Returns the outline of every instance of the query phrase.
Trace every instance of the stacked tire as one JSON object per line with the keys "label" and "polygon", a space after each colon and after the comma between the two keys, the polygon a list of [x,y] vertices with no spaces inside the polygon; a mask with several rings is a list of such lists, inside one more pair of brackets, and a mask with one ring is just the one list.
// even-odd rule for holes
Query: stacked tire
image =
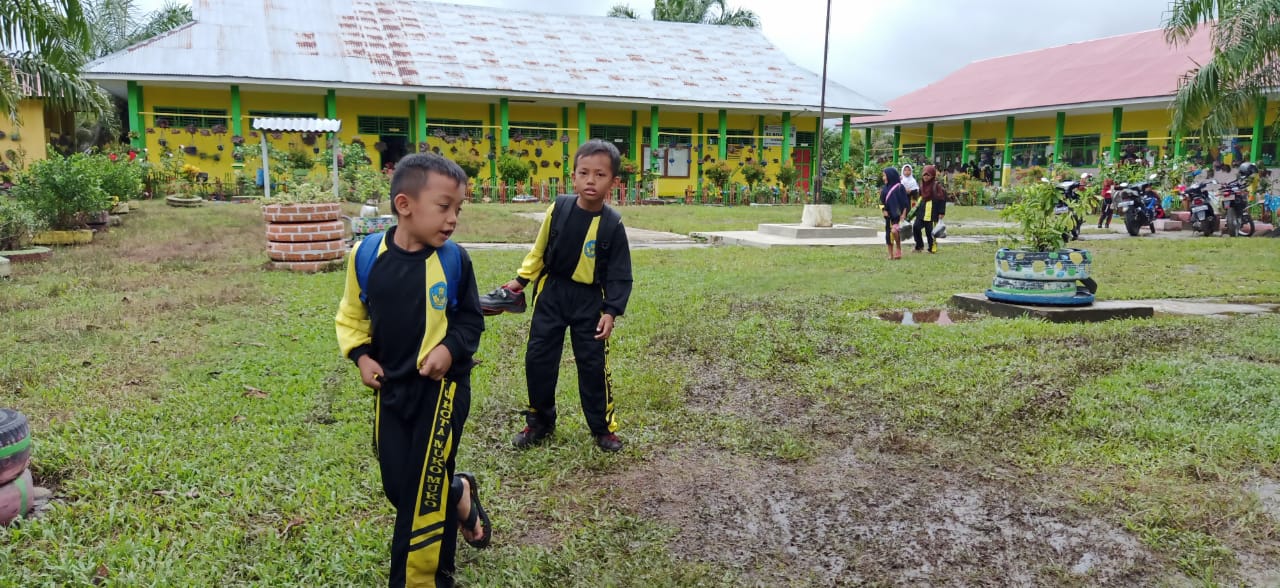
{"label": "stacked tire", "polygon": [[33,483],[32,476],[28,468],[32,444],[28,422],[25,416],[16,411],[0,408],[0,525],[7,525],[18,517],[26,515],[32,509]]}
{"label": "stacked tire", "polygon": [[1000,249],[995,256],[995,278],[985,294],[988,299],[1009,303],[1051,306],[1083,306],[1092,304],[1098,285],[1090,276],[1092,257],[1088,251],[1079,249],[1067,249],[1045,252],[1022,250]]}
{"label": "stacked tire", "polygon": [[322,271],[340,263],[347,251],[344,235],[344,226],[341,220],[341,208],[339,203],[270,204],[263,208],[266,222],[267,251],[273,267],[295,271],[311,272]]}

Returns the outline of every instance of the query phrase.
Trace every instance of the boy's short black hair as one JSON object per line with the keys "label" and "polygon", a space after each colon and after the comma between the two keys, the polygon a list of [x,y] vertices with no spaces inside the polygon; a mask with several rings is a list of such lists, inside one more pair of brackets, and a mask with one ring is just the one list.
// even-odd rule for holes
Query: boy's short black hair
{"label": "boy's short black hair", "polygon": [[[390,194],[392,202],[397,194],[404,193],[416,199],[421,191],[426,186],[430,172],[455,180],[459,185],[466,186],[468,178],[464,170],[453,161],[434,153],[419,153],[405,156],[396,164],[391,181]],[[393,202],[392,208],[393,214],[398,215]]]}
{"label": "boy's short black hair", "polygon": [[610,157],[612,174],[615,178],[620,175],[621,163],[621,156],[619,151],[612,143],[599,139],[593,139],[581,145],[577,151],[574,158],[574,168],[576,169],[577,163],[582,157],[591,156],[599,154],[606,154]]}

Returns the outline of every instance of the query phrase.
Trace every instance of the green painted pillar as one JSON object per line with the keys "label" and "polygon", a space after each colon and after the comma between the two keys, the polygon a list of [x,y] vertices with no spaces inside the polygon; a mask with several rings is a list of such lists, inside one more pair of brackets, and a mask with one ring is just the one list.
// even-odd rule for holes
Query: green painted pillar
{"label": "green painted pillar", "polygon": [[1056,121],[1054,141],[1054,146],[1053,163],[1056,164],[1063,162],[1062,154],[1066,115],[1066,112],[1056,112]]}
{"label": "green painted pillar", "polygon": [[1173,155],[1176,162],[1182,161],[1184,153],[1183,148],[1183,137],[1181,131],[1176,131],[1172,133],[1173,147]]}
{"label": "green painted pillar", "polygon": [[1006,119],[1006,134],[1002,160],[1001,186],[1009,186],[1012,179],[1013,144],[1015,127],[1015,117],[1009,115]]}
{"label": "green painted pillar", "polygon": [[767,159],[765,156],[764,137],[765,131],[765,117],[762,115],[757,118],[756,139],[758,160],[763,164],[767,164]]}
{"label": "green painted pillar", "polygon": [[[695,178],[696,194],[696,202],[701,205],[703,201],[703,158],[700,150],[696,150],[690,154],[696,161],[696,174]],[[697,115],[697,121],[698,145],[702,145],[705,150],[706,141],[704,135],[705,133],[704,114],[700,112]]]}
{"label": "green painted pillar", "polygon": [[[561,194],[569,193],[569,175],[570,171],[569,156],[569,145],[567,141],[561,141],[562,147],[562,181]],[[567,135],[569,122],[569,111],[568,107],[562,107],[562,126],[561,133]]]}
{"label": "green painted pillar", "polygon": [[721,108],[718,112],[718,158],[721,162],[727,159],[727,111]]}
{"label": "green painted pillar", "polygon": [[964,120],[962,127],[962,140],[961,159],[960,164],[962,166],[967,164],[970,157],[970,149],[969,151],[971,134],[971,120]]}
{"label": "green painted pillar", "polygon": [[[489,179],[490,189],[493,190],[496,186],[497,179],[496,158],[496,154],[493,145],[492,140],[490,140],[490,153],[493,157],[489,157],[489,167],[490,175]],[[488,126],[489,132],[485,135],[492,135],[492,131],[496,126],[496,122],[495,105],[491,103],[488,106]]]}
{"label": "green painted pillar", "polygon": [[509,116],[509,98],[500,98],[499,105],[500,135],[500,153],[506,153],[509,148],[510,131]]}
{"label": "green painted pillar", "polygon": [[577,107],[578,123],[578,133],[579,146],[589,140],[589,129],[587,121],[587,106],[585,102],[579,102]]}
{"label": "green painted pillar", "polygon": [[1261,161],[1262,151],[1262,146],[1264,138],[1264,130],[1267,102],[1265,96],[1258,98],[1251,139],[1250,161],[1256,164]]}
{"label": "green painted pillar", "polygon": [[230,85],[231,114],[231,131],[232,135],[243,137],[242,105],[240,89],[239,85]]}
{"label": "green painted pillar", "polygon": [[413,122],[417,120],[417,105],[416,100],[408,100],[409,112],[409,119],[411,122],[409,130],[409,141],[411,148],[411,152],[416,152],[418,142],[425,140],[425,133],[420,136],[416,124]]}
{"label": "green painted pillar", "polygon": [[653,105],[650,110],[650,130],[649,143],[651,151],[650,156],[650,170],[655,173],[661,168],[659,158],[653,151],[658,149],[660,141],[659,130],[659,106]]}
{"label": "green painted pillar", "polygon": [[864,167],[871,164],[872,159],[873,135],[873,130],[869,127],[864,129],[864,150],[863,165]]}
{"label": "green painted pillar", "polygon": [[934,123],[927,123],[926,128],[926,142],[925,147],[926,163],[933,163],[934,139]]}
{"label": "green painted pillar", "polygon": [[[426,142],[428,137],[427,130],[427,106],[425,94],[417,94],[415,104],[415,126],[418,138],[416,142]],[[410,151],[415,153],[419,151],[419,145],[415,144]]]}
{"label": "green painted pillar", "polygon": [[332,119],[337,119],[338,115],[337,110],[336,90],[332,89],[328,89],[326,94],[325,103],[325,107],[326,117]]}
{"label": "green painted pillar", "polygon": [[900,125],[895,125],[893,128],[893,145],[892,162],[894,166],[898,166],[900,161],[901,149],[901,144],[902,134]]}
{"label": "green painted pillar", "polygon": [[141,95],[141,87],[134,81],[127,81],[127,88],[128,112],[128,120],[130,127],[130,131],[136,135],[136,138],[131,139],[131,145],[136,148],[141,148],[145,147],[145,127],[144,123],[145,117],[141,113],[142,104]]}
{"label": "green painted pillar", "polygon": [[850,115],[844,115],[842,118],[842,129],[841,162],[842,166],[848,163],[850,158],[851,144],[851,134]]}
{"label": "green painted pillar", "polygon": [[1119,140],[1121,132],[1123,115],[1123,107],[1113,107],[1113,113],[1110,154],[1112,164],[1118,162],[1120,155],[1120,147]]}
{"label": "green painted pillar", "polygon": [[[642,135],[638,120],[638,111],[632,109],[631,114],[630,141],[633,150],[632,155],[635,159],[638,169],[644,164],[645,143],[642,139]],[[638,195],[638,187],[642,182],[642,174],[631,177],[628,188]]]}
{"label": "green painted pillar", "polygon": [[782,113],[782,153],[780,161],[782,165],[789,165],[791,156],[791,146],[790,142],[791,126],[791,116],[789,112]]}

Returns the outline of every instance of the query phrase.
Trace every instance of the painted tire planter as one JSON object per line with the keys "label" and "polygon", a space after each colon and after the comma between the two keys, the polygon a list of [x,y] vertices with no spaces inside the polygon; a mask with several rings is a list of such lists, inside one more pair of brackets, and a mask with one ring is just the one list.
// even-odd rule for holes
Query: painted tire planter
{"label": "painted tire planter", "polygon": [[34,486],[32,476],[29,470],[23,470],[18,478],[6,484],[0,485],[0,525],[7,525],[19,517],[29,513],[33,505]]}
{"label": "painted tire planter", "polygon": [[110,211],[111,214],[116,215],[128,214],[130,211],[130,207],[129,202],[121,202],[115,205]]}
{"label": "painted tire planter", "polygon": [[32,244],[37,245],[81,245],[91,243],[94,235],[94,231],[89,229],[83,229],[79,230],[66,230],[44,231],[35,234],[32,239]]}
{"label": "painted tire planter", "polygon": [[383,215],[372,217],[350,217],[351,231],[353,236],[359,237],[379,232],[384,232],[396,224],[396,217],[392,215]]}
{"label": "painted tire planter", "polygon": [[344,236],[344,227],[341,221],[341,206],[337,203],[309,203],[305,204],[280,204],[263,206],[263,211],[266,222],[267,252],[275,267],[297,271],[320,271],[325,265],[342,259],[347,251]]}
{"label": "painted tire planter", "polygon": [[28,467],[32,446],[28,421],[22,413],[8,409],[0,409],[0,485],[4,485],[18,478]]}
{"label": "painted tire planter", "polygon": [[196,197],[189,198],[173,195],[165,197],[166,204],[175,207],[198,207],[203,205],[204,201],[202,198]]}
{"label": "painted tire planter", "polygon": [[[1084,306],[1094,303],[1097,284],[1089,277],[1092,259],[1089,251],[1078,249],[1062,249],[1057,251],[1043,252],[1022,250],[1000,249],[995,256],[995,276],[991,287],[985,293],[988,299],[1010,303],[1055,306]],[[1077,281],[1086,285],[1077,287]]]}
{"label": "painted tire planter", "polygon": [[47,247],[40,246],[20,250],[0,251],[0,256],[9,260],[11,264],[28,263],[50,260],[53,254],[53,250]]}

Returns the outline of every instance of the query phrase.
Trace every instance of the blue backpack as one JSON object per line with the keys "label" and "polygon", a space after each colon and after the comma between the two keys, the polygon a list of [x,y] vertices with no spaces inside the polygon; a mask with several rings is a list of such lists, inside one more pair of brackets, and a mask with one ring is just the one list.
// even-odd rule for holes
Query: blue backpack
{"label": "blue backpack", "polygon": [[[385,233],[380,232],[368,235],[363,239],[357,250],[355,258],[355,268],[357,280],[360,288],[360,299],[367,307],[367,283],[369,274],[376,259]],[[436,250],[436,254],[439,258],[445,273],[447,285],[448,305],[451,310],[457,307],[457,291],[461,278],[461,260],[460,249],[457,244],[449,240],[440,248]]]}

